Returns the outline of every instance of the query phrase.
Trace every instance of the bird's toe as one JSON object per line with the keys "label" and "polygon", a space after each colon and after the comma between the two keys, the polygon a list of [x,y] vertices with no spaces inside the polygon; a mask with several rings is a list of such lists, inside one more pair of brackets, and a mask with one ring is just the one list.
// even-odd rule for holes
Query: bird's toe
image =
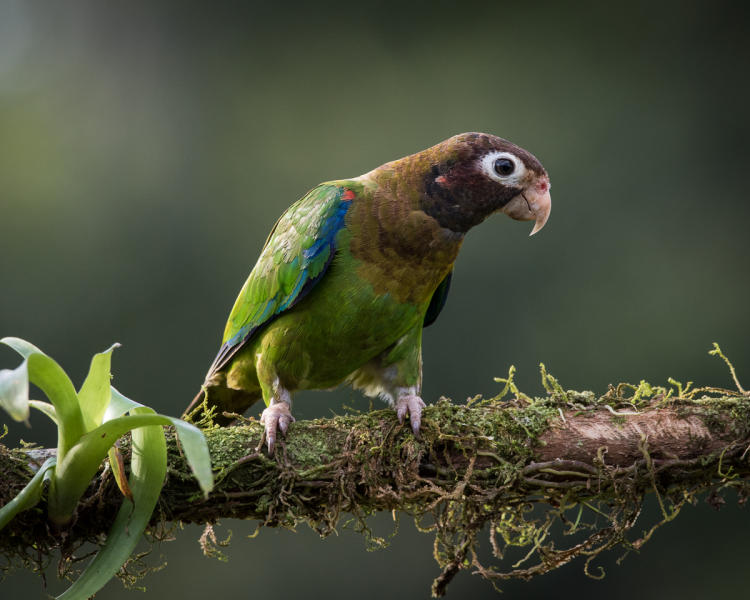
{"label": "bird's toe", "polygon": [[396,404],[396,412],[399,422],[403,424],[405,416],[409,415],[411,427],[415,436],[419,436],[421,421],[422,409],[426,406],[421,397],[414,395],[406,395],[400,397]]}
{"label": "bird's toe", "polygon": [[264,425],[266,439],[269,455],[273,455],[276,439],[276,432],[281,431],[282,435],[286,435],[289,425],[296,420],[291,413],[289,405],[285,402],[278,402],[268,406],[261,414],[260,422]]}

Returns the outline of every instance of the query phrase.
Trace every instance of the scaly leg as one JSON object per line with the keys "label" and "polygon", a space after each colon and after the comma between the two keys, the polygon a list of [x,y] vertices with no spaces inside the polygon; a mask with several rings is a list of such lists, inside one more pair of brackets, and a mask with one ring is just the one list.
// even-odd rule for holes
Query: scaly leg
{"label": "scaly leg", "polygon": [[264,399],[267,406],[261,414],[260,422],[264,425],[265,436],[269,455],[273,455],[278,430],[285,437],[289,425],[296,421],[291,412],[291,393],[281,383],[272,366],[264,362],[262,354],[257,354],[256,359],[256,368]]}
{"label": "scaly leg", "polygon": [[421,351],[421,339],[422,327],[420,322],[419,326],[409,331],[392,346],[352,374],[347,380],[357,389],[361,389],[367,396],[378,396],[394,408],[400,423],[409,415],[412,431],[418,436],[421,424],[422,409],[426,406],[421,397],[421,374],[422,370]]}

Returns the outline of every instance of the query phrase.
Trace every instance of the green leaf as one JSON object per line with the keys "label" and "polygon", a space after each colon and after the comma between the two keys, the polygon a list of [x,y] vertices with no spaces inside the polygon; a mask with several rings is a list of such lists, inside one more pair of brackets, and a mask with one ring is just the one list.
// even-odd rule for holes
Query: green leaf
{"label": "green leaf", "polygon": [[[210,456],[205,438],[201,430],[194,426],[180,419],[172,417],[165,417],[174,425],[188,465],[199,483],[205,498],[213,488],[214,483]],[[127,412],[139,407],[144,406],[122,395],[119,391],[112,387],[110,404],[104,416],[105,422],[118,417]]]}
{"label": "green leaf", "polygon": [[101,424],[104,415],[110,403],[111,391],[111,355],[114,349],[121,345],[115,343],[107,350],[93,356],[88,374],[78,394],[79,403],[83,418],[86,431],[90,431]]}
{"label": "green leaf", "polygon": [[[132,436],[131,478],[128,482],[135,502],[124,501],[108,534],[105,544],[76,582],[57,599],[59,600],[85,600],[100,590],[116,573],[132,553],[150,519],[157,502],[166,473],[167,460],[164,433],[161,426],[146,426],[134,430]],[[133,408],[135,414],[124,419],[139,419],[148,416],[157,417],[150,408]]]}
{"label": "green leaf", "polygon": [[78,399],[73,384],[58,363],[43,353],[33,345],[18,338],[5,337],[0,341],[14,349],[26,359],[29,381],[39,387],[54,405],[58,421],[58,461],[62,462],[67,452],[79,439],[85,432],[83,418],[78,403]]}
{"label": "green leaf", "polygon": [[205,437],[202,431],[193,425],[175,417],[167,417],[175,427],[179,440],[187,462],[193,474],[197,480],[206,499],[214,484],[210,455]]}
{"label": "green leaf", "polygon": [[85,433],[85,429],[76,394],[72,383],[60,366],[51,358],[42,354],[33,354],[27,359],[30,382],[36,385],[44,392],[55,408],[58,420],[58,460],[62,460],[67,452],[79,439]]}
{"label": "green leaf", "polygon": [[[98,591],[128,559],[150,519],[160,493],[166,472],[166,444],[162,425],[174,425],[187,461],[205,495],[213,488],[213,478],[206,439],[199,429],[179,419],[156,414],[153,410],[125,397],[110,385],[111,354],[116,345],[94,357],[87,377],[78,395],[69,378],[58,364],[31,344],[17,338],[2,338],[1,342],[16,350],[26,359],[18,369],[0,371],[0,404],[16,418],[28,416],[30,406],[38,409],[58,424],[58,456],[48,460],[17,497],[0,510],[0,529],[17,514],[39,502],[44,480],[50,480],[48,499],[49,518],[58,525],[69,521],[78,503],[108,451],[119,486],[128,496],[120,509],[105,544],[79,579],[60,598],[68,600],[86,599]],[[131,477],[126,484],[124,480],[124,469],[114,443],[128,431],[132,431]],[[41,388],[52,404],[27,399],[30,381]]]}
{"label": "green leaf", "polygon": [[27,365],[26,359],[16,369],[10,370],[6,369],[0,370],[0,406],[16,421],[28,423],[29,413],[29,385]]}
{"label": "green leaf", "polygon": [[59,424],[54,406],[47,402],[40,401],[34,400],[29,400],[29,406],[34,408],[47,415],[55,424]]}
{"label": "green leaf", "polygon": [[116,418],[106,422],[83,436],[58,465],[49,496],[49,516],[56,524],[64,524],[70,519],[77,504],[111,446],[123,435],[129,431],[149,425],[175,425],[188,463],[205,495],[213,488],[213,482],[208,447],[202,432],[197,428],[176,418],[160,415],[145,407],[132,408],[133,414]]}
{"label": "green leaf", "polygon": [[22,339],[14,337],[7,337],[0,339],[0,343],[7,345],[23,356],[23,358],[28,359],[33,354],[44,354],[38,347]]}
{"label": "green leaf", "polygon": [[48,471],[56,465],[56,457],[49,457],[42,465],[26,486],[8,503],[0,509],[0,531],[17,514],[32,507],[37,504],[41,496],[43,482]]}
{"label": "green leaf", "polygon": [[103,422],[106,422],[121,416],[135,408],[142,408],[145,406],[124,396],[113,386],[111,386],[111,399],[103,417]]}
{"label": "green leaf", "polygon": [[150,425],[171,425],[171,420],[167,417],[156,414],[149,408],[150,414],[141,413],[117,418],[103,424],[82,436],[79,440],[58,463],[49,495],[49,517],[55,524],[62,525],[69,521],[78,502],[98,470],[110,447],[122,436],[131,430]]}

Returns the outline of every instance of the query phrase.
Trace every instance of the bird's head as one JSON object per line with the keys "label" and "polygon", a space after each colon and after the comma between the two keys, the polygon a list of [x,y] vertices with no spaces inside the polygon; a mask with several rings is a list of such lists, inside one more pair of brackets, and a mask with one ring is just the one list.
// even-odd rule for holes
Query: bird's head
{"label": "bird's head", "polygon": [[484,133],[462,133],[408,158],[423,174],[423,193],[420,201],[422,210],[437,220],[440,225],[456,232],[464,233],[495,212],[503,212],[515,220],[536,221],[530,236],[537,232],[545,225],[551,210],[550,184],[548,175],[541,163],[529,152],[504,139]]}

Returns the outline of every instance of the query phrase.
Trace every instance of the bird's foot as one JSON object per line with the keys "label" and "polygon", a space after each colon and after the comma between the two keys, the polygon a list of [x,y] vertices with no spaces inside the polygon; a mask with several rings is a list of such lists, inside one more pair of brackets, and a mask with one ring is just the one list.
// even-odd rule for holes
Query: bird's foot
{"label": "bird's foot", "polygon": [[421,397],[415,394],[405,394],[399,396],[395,404],[396,413],[400,423],[403,424],[406,415],[409,415],[411,426],[415,436],[419,436],[421,421],[422,409],[426,406]]}
{"label": "bird's foot", "polygon": [[276,438],[276,432],[279,431],[285,436],[288,428],[291,423],[295,422],[295,418],[292,416],[290,406],[285,401],[281,401],[269,405],[261,414],[260,421],[264,426],[266,441],[269,455],[273,455]]}

